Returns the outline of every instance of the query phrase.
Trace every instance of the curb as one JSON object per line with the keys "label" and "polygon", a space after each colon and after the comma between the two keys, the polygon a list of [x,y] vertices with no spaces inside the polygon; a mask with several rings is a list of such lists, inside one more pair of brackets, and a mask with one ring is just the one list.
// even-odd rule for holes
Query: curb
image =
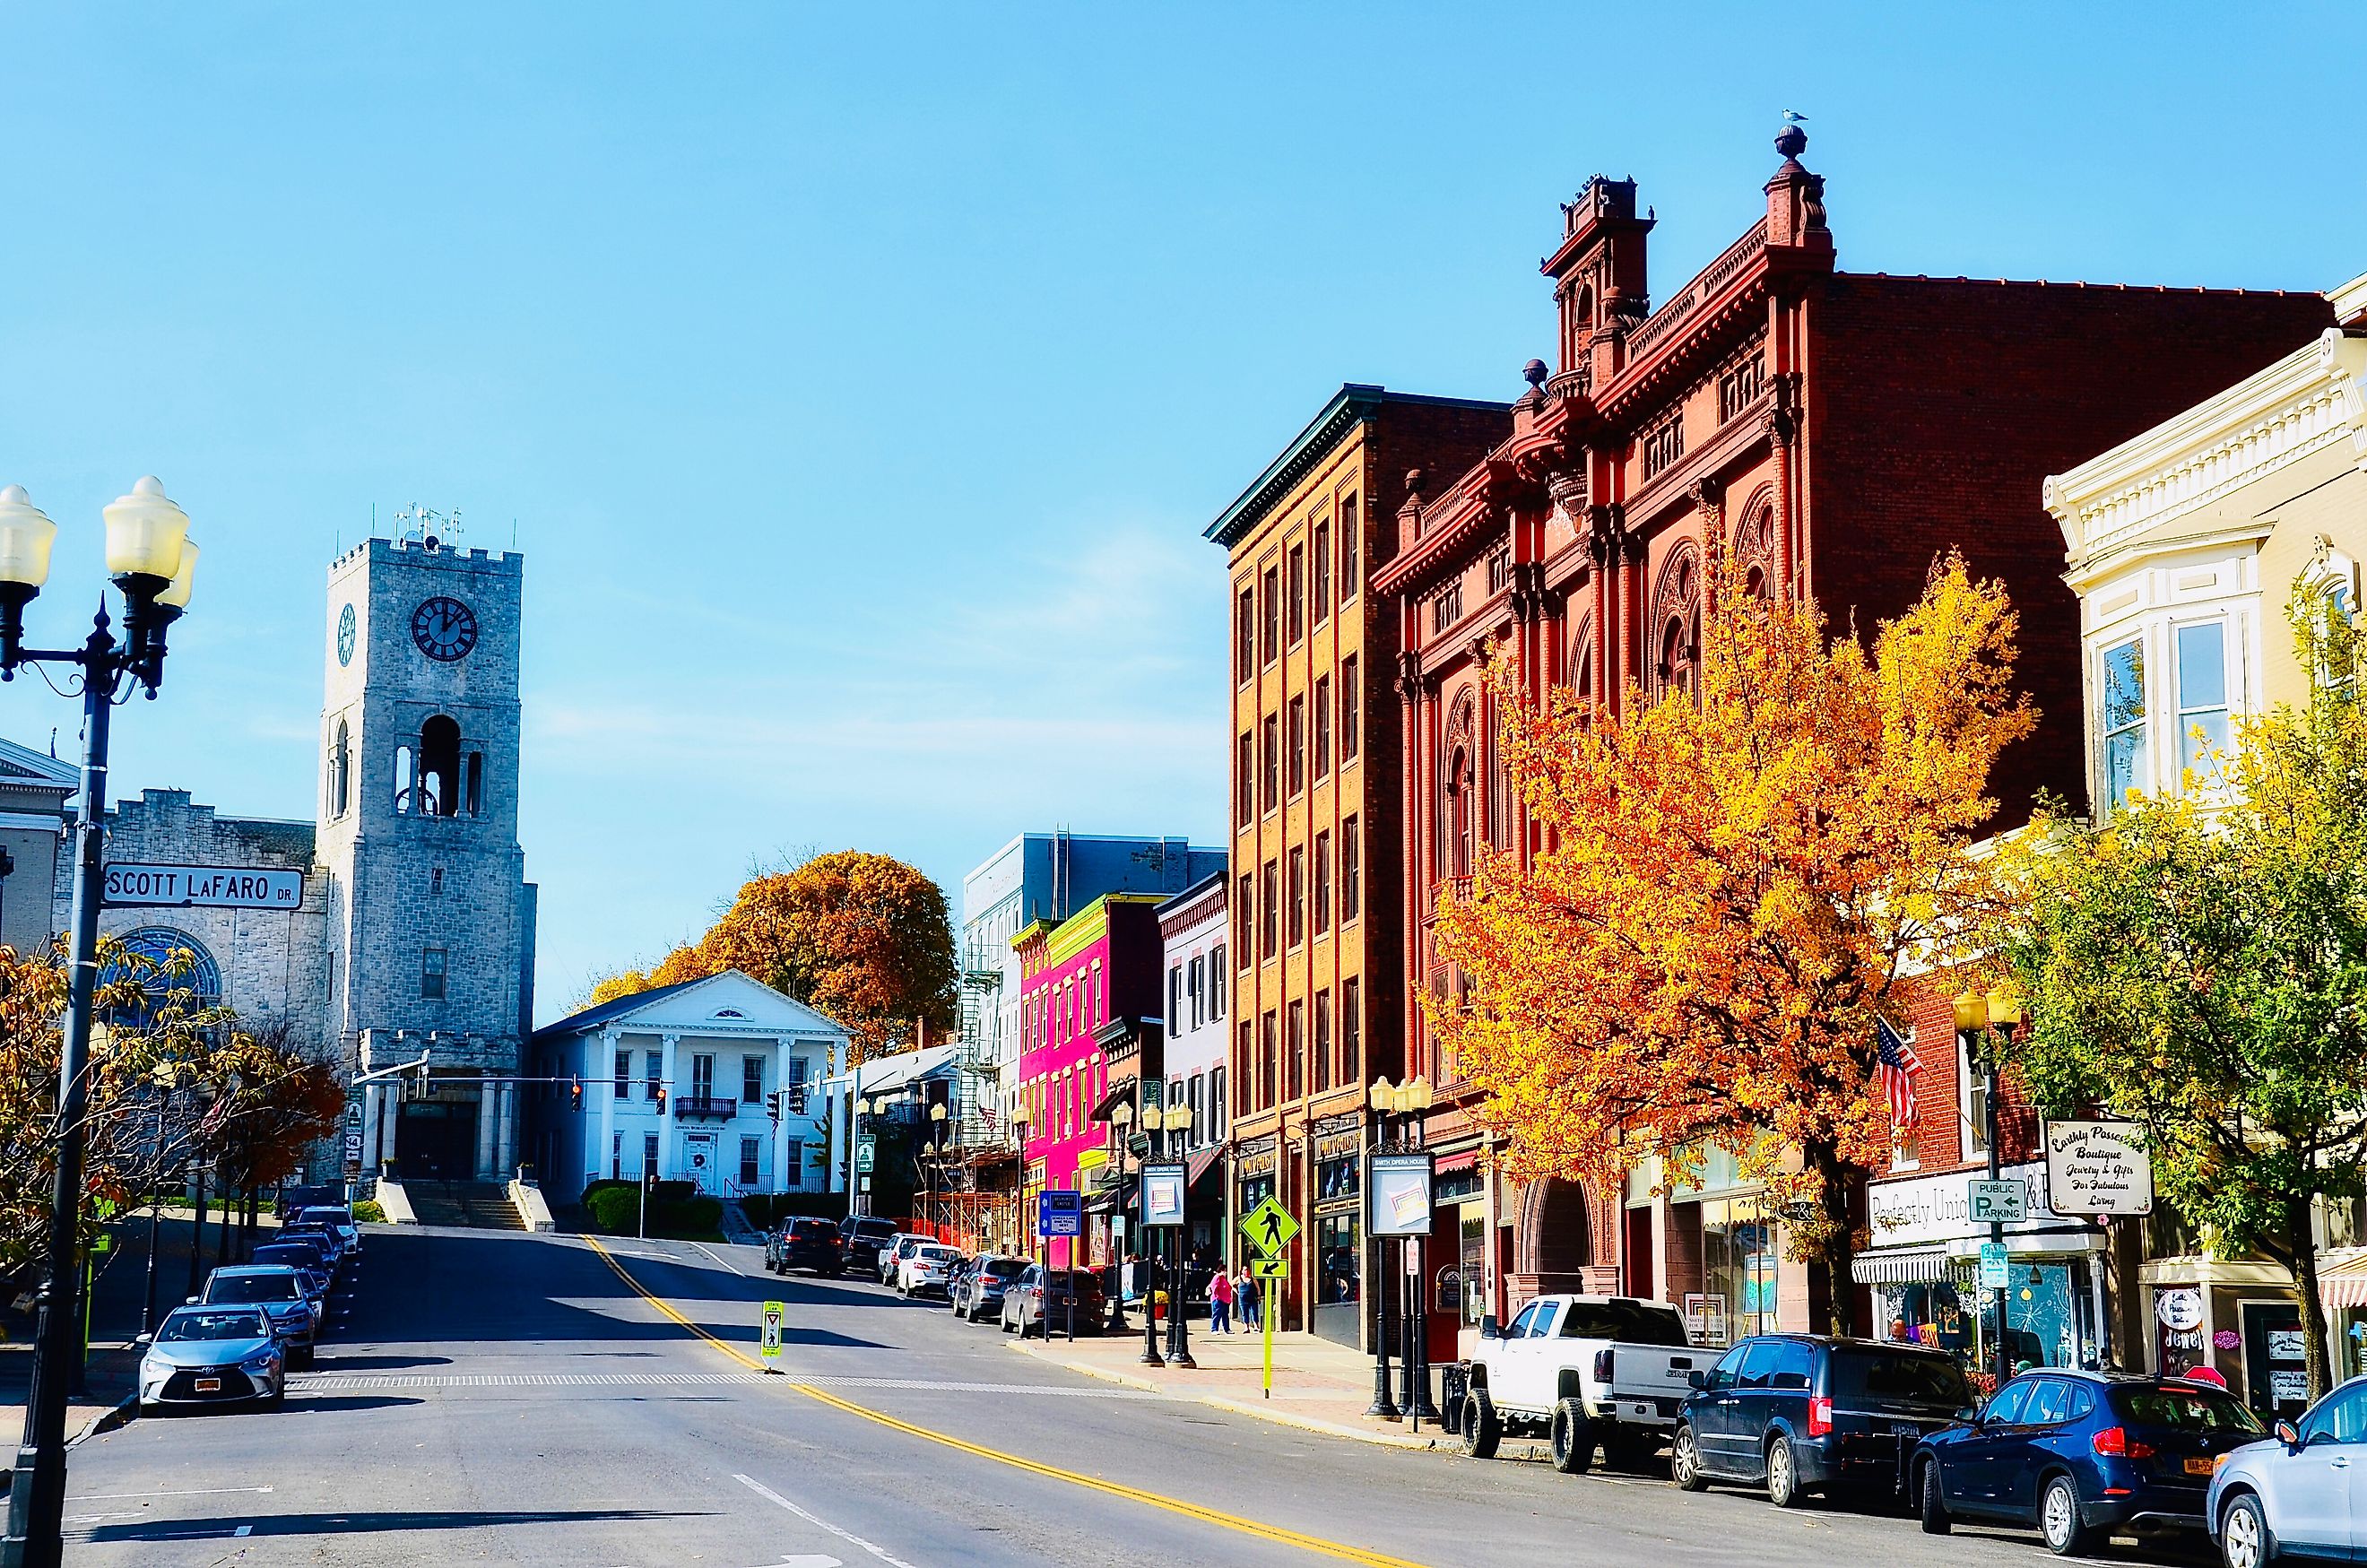
{"label": "curb", "polygon": [[1443,1435],[1438,1438],[1406,1436],[1370,1430],[1272,1408],[1262,1402],[1238,1400],[1223,1395],[1180,1392],[1147,1379],[1082,1362],[1063,1359],[1056,1355],[1023,1342],[1007,1342],[1005,1348],[1080,1374],[1251,1417],[1336,1438],[1416,1451],[1435,1451],[1451,1446]]}
{"label": "curb", "polygon": [[68,1438],[65,1447],[70,1450],[91,1438],[117,1430],[138,1418],[138,1395],[135,1392],[109,1409],[101,1412],[90,1419],[80,1431]]}
{"label": "curb", "polygon": [[1062,1359],[1047,1349],[1039,1349],[1023,1341],[1005,1340],[1005,1348],[1055,1365],[1080,1374],[1138,1390],[1188,1400],[1197,1397],[1190,1394],[1172,1394],[1172,1391],[1150,1379],[1098,1367],[1091,1363]]}

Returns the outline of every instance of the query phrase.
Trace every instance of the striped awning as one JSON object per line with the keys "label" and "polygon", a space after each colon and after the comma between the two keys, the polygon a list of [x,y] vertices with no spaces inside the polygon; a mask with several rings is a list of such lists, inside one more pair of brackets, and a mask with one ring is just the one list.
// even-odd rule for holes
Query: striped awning
{"label": "striped awning", "polygon": [[2322,1264],[2318,1275],[2318,1285],[2321,1301],[2327,1309],[2367,1307],[2367,1251],[2329,1267]]}
{"label": "striped awning", "polygon": [[1879,1250],[1856,1256],[1852,1260],[1852,1278],[1861,1284],[1936,1282],[1951,1279],[1953,1270],[1946,1247],[1939,1246]]}

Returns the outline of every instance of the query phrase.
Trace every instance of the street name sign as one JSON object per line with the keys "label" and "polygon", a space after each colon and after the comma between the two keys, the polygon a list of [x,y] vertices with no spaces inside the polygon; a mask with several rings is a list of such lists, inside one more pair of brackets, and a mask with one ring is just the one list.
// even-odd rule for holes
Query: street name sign
{"label": "street name sign", "polygon": [[1981,1224],[2022,1222],[2027,1218],[2027,1183],[2018,1179],[1975,1179],[1968,1183],[1968,1220]]}
{"label": "street name sign", "polygon": [[760,1356],[766,1364],[764,1371],[776,1373],[777,1368],[771,1365],[780,1358],[786,1314],[785,1303],[778,1301],[768,1301],[763,1303],[760,1339]]}
{"label": "street name sign", "polygon": [[1037,1235],[1043,1237],[1077,1237],[1082,1234],[1082,1193],[1076,1190],[1046,1190],[1039,1193]]}
{"label": "street name sign", "polygon": [[2057,1215],[2149,1214],[2154,1205],[2149,1152],[2142,1125],[2129,1122],[2048,1122],[2044,1133],[2049,1205]]}
{"label": "street name sign", "polygon": [[104,865],[102,896],[106,907],[192,907],[294,910],[301,907],[303,875],[300,871],[256,868],[186,866],[167,863],[110,863]]}
{"label": "street name sign", "polygon": [[1300,1230],[1299,1224],[1272,1196],[1268,1196],[1241,1219],[1240,1229],[1255,1247],[1267,1258],[1277,1257]]}

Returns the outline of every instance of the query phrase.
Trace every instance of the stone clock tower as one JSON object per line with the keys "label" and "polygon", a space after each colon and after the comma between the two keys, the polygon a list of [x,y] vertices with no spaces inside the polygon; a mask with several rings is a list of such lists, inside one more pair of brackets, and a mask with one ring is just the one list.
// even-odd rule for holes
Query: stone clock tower
{"label": "stone clock tower", "polygon": [[517,837],[522,557],[452,547],[423,529],[399,540],[372,538],[334,562],[328,575],[323,783],[316,853],[327,885],[328,1013],[352,1073],[428,1058],[425,1093],[413,1075],[364,1086],[359,1101],[362,1169],[415,1178],[507,1179],[516,1157],[522,1089],[514,1083],[530,1016],[534,909]]}

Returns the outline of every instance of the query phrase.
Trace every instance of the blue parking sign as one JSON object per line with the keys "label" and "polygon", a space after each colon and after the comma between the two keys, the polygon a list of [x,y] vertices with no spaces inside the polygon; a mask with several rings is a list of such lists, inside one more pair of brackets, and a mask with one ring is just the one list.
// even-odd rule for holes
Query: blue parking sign
{"label": "blue parking sign", "polygon": [[1082,1207],[1081,1191],[1074,1190],[1046,1190],[1039,1193],[1037,1235],[1042,1237],[1077,1237],[1082,1234]]}

